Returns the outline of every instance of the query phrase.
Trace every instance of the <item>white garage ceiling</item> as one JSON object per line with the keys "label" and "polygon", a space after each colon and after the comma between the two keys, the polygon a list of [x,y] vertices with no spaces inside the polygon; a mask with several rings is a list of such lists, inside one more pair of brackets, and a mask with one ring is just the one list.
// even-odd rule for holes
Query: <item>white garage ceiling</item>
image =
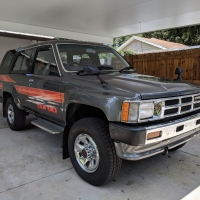
{"label": "white garage ceiling", "polygon": [[114,37],[156,30],[178,27],[192,25],[200,23],[200,0],[115,0],[36,0],[1,0],[0,9],[0,29],[4,30],[22,32],[36,34],[74,39],[102,42],[111,44]]}

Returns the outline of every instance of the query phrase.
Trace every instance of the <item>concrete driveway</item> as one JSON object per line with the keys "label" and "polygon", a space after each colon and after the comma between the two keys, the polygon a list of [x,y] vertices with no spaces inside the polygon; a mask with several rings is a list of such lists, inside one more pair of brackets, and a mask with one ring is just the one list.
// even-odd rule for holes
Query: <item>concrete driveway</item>
{"label": "concrete driveway", "polygon": [[139,200],[144,199],[160,199],[165,200],[190,199],[200,199],[200,137],[196,137],[181,149],[166,156],[159,155],[139,161],[133,162],[124,161],[120,174],[116,179],[101,187],[95,187],[88,184],[79,177],[74,170],[69,159],[63,161],[61,154],[61,145],[62,135],[52,135],[35,127],[30,124],[31,117],[29,117],[26,130],[18,132],[11,131],[7,126],[6,120],[0,117],[0,200],[15,199],[25,200],[29,199],[68,199],[86,200],[91,199],[123,199],[127,200],[135,199]]}

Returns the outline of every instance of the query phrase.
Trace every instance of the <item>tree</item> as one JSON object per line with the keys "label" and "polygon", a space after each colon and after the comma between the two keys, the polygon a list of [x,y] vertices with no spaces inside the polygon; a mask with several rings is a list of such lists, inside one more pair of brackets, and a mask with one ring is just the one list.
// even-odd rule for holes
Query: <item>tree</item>
{"label": "tree", "polygon": [[181,28],[178,28],[174,29],[157,31],[148,33],[143,33],[142,36],[148,38],[155,38],[164,40],[172,42],[175,42],[191,46],[198,45],[200,45],[200,25],[195,26]]}
{"label": "tree", "polygon": [[[180,28],[171,29],[167,30],[163,30],[151,32],[140,34],[136,35],[139,36],[149,38],[155,38],[168,41],[173,42],[179,43],[191,46],[200,45],[200,25],[196,25],[198,26],[192,26]],[[133,36],[131,35],[128,36],[116,38],[114,40],[114,47],[117,48],[120,46],[130,38]]]}
{"label": "tree", "polygon": [[113,46],[114,48],[118,48],[120,46],[132,37],[132,35],[128,35],[130,36],[119,37],[114,39],[114,42]]}

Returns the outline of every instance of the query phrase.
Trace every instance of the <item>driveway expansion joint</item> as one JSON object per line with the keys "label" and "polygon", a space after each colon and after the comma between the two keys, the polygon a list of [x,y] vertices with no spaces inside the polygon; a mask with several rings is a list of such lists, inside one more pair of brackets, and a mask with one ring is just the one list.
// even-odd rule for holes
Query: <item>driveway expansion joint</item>
{"label": "driveway expansion joint", "polygon": [[182,150],[179,150],[182,152],[196,157],[200,158],[200,156],[186,152]]}
{"label": "driveway expansion joint", "polygon": [[31,181],[27,183],[22,184],[18,186],[11,188],[8,189],[3,191],[0,191],[0,194],[4,193],[8,191],[10,191],[17,188],[30,184],[43,179],[47,178],[60,173],[73,169],[73,167],[70,168],[59,172],[43,177],[32,181]]}

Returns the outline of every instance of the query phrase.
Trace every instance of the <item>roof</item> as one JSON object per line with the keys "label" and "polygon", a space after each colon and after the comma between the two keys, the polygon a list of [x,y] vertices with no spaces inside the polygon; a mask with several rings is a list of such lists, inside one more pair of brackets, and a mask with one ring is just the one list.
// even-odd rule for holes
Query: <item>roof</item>
{"label": "roof", "polygon": [[135,40],[137,40],[142,42],[159,48],[164,50],[167,49],[177,49],[184,48],[188,47],[188,46],[178,43],[171,42],[167,41],[154,38],[147,38],[135,36],[133,36],[122,45],[117,49],[117,51],[121,51],[122,50],[130,44]]}
{"label": "roof", "polygon": [[45,41],[55,39],[54,37],[42,35],[31,34],[19,32],[15,32],[11,31],[0,30],[0,36],[7,37],[17,38],[21,39],[34,40],[41,41]]}
{"label": "roof", "polygon": [[157,50],[150,52],[140,52],[136,54],[147,54],[156,53],[165,52],[178,51],[187,50],[196,49],[200,49],[200,45],[195,45],[197,46],[187,46],[183,48],[175,49],[163,49]]}
{"label": "roof", "polygon": [[32,34],[43,35],[61,38],[66,38],[80,40],[106,43],[112,45],[113,41],[113,38],[145,32],[149,32],[180,27],[184,27],[199,24],[200,8],[200,1],[196,0],[166,0],[168,1],[161,0],[108,0],[84,0],[61,0],[57,1],[53,0],[36,0],[32,1],[24,0],[17,1],[1,0],[0,13],[0,26],[1,30],[17,32],[24,32],[28,34]]}
{"label": "roof", "polygon": [[64,44],[62,43],[69,44],[77,44],[88,45],[99,46],[111,48],[110,46],[100,43],[88,42],[83,41],[71,40],[47,40],[49,41],[39,42],[41,43],[36,43],[31,45],[20,47],[18,48],[22,50],[25,49],[39,46],[51,44],[53,45],[58,44]]}

